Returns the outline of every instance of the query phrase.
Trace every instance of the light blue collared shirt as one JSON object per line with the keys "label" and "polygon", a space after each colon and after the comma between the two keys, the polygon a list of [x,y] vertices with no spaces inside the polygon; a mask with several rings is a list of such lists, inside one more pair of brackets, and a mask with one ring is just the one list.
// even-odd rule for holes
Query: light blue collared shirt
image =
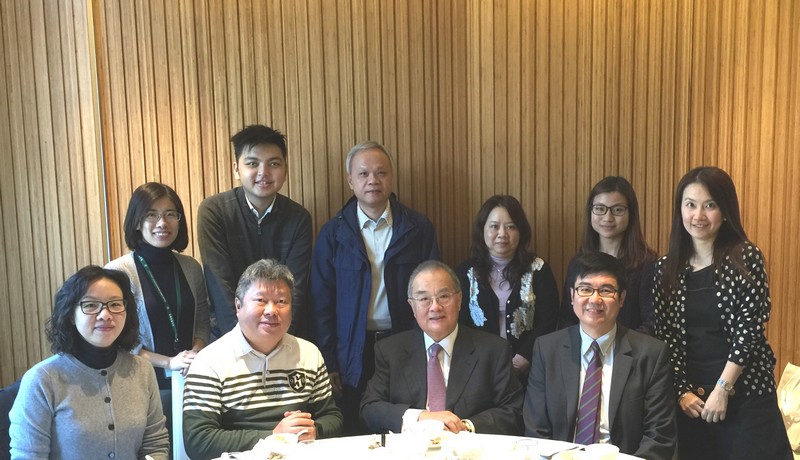
{"label": "light blue collared shirt", "polygon": [[392,325],[384,280],[385,268],[385,254],[391,240],[393,232],[393,222],[390,204],[387,201],[387,207],[377,220],[371,219],[358,205],[357,210],[358,220],[371,268],[371,293],[367,316],[367,330],[376,331],[391,329]]}

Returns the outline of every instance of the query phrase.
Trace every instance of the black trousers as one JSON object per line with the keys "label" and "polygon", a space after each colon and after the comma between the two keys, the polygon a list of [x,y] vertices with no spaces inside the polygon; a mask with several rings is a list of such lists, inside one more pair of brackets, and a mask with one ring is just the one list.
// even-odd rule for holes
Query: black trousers
{"label": "black trousers", "polygon": [[792,453],[788,438],[777,403],[776,393],[756,396],[746,396],[741,392],[730,397],[725,421],[715,423],[708,423],[699,418],[693,419],[688,417],[678,407],[678,451],[680,460],[711,460],[715,459],[738,460],[768,459],[773,460],[792,460]]}
{"label": "black trousers", "polygon": [[344,420],[343,435],[347,436],[351,435],[368,434],[366,430],[361,427],[359,414],[360,410],[360,403],[368,381],[373,376],[375,368],[375,358],[374,347],[376,342],[388,336],[388,332],[384,331],[376,333],[368,331],[366,335],[365,344],[362,356],[362,372],[357,387],[343,385],[343,393],[341,397],[336,399],[337,405],[343,413]]}

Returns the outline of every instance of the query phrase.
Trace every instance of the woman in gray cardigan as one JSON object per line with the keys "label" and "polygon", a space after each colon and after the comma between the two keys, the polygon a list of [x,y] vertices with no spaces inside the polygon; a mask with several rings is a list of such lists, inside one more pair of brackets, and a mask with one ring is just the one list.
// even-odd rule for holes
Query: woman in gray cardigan
{"label": "woman in gray cardigan", "polygon": [[150,361],[155,369],[167,423],[171,428],[171,376],[174,371],[185,375],[196,353],[208,343],[209,321],[207,292],[201,266],[194,258],[177,253],[188,247],[188,230],[182,201],[174,190],[165,184],[151,182],[139,186],[131,196],[124,223],[125,242],[132,252],[110,262],[106,267],[122,271],[127,274],[140,319],[139,330],[140,344],[131,351]]}
{"label": "woman in gray cardigan", "polygon": [[81,459],[90,458],[143,459],[147,455],[159,460],[168,458],[169,443],[155,378],[149,363],[129,352],[138,341],[138,317],[133,298],[128,278],[121,272],[88,265],[69,278],[56,294],[53,312],[45,328],[54,355],[31,368],[23,377],[18,395],[10,413],[11,459]]}

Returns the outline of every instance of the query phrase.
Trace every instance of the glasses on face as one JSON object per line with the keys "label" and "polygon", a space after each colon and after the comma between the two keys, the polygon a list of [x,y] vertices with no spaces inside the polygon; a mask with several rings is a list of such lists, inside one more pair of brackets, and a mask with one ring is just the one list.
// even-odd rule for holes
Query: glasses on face
{"label": "glasses on face", "polygon": [[432,306],[434,298],[438,304],[443,307],[447,307],[452,303],[455,296],[459,291],[452,291],[448,292],[443,292],[435,296],[431,297],[427,296],[415,298],[413,297],[409,298],[424,308],[428,308]]}
{"label": "glasses on face", "polygon": [[117,314],[125,312],[127,303],[124,299],[115,299],[105,302],[90,300],[80,301],[79,305],[82,312],[87,315],[99,315],[105,307],[111,313]]}
{"label": "glasses on face", "polygon": [[176,222],[181,220],[181,214],[175,211],[168,211],[161,214],[154,212],[147,212],[144,216],[143,220],[150,223],[156,223],[162,219],[167,222]]}
{"label": "glasses on face", "polygon": [[606,299],[610,299],[614,298],[618,290],[612,287],[604,286],[596,289],[589,286],[583,285],[579,285],[574,288],[576,294],[580,297],[591,297],[596,291],[600,297]]}
{"label": "glasses on face", "polygon": [[613,216],[622,216],[627,212],[628,208],[627,206],[619,205],[609,207],[605,205],[599,204],[593,204],[591,209],[592,213],[599,216],[603,216],[610,211]]}

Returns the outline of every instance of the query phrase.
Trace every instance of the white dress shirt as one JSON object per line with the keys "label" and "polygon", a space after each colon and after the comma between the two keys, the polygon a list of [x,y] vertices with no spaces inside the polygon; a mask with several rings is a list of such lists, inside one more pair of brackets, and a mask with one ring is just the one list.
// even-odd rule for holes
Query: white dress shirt
{"label": "white dress shirt", "polygon": [[[596,340],[601,350],[603,367],[602,366],[601,400],[600,427],[599,426],[600,437],[599,442],[604,443],[610,443],[609,411],[608,413],[614,355],[614,345],[617,329],[616,324],[611,331],[601,337],[594,339],[588,335],[579,327],[581,339],[581,367],[579,383],[579,392],[582,392],[583,384],[585,380],[586,372],[588,365],[593,358],[593,354],[591,350],[591,343]],[[577,405],[580,407],[580,397]]]}
{"label": "white dress shirt", "polygon": [[[449,379],[449,373],[454,344],[458,333],[458,324],[455,329],[446,337],[437,343],[443,348],[442,351],[438,356],[439,361],[442,368],[446,389]],[[410,408],[403,414],[403,427],[407,424],[416,422],[423,410]],[[426,363],[429,355],[428,350],[432,344],[436,343],[433,339],[423,332],[426,361]],[[427,409],[427,401],[426,406]]]}
{"label": "white dress shirt", "polygon": [[246,201],[251,211],[255,216],[259,220],[256,222],[260,225],[263,220],[271,211],[275,203],[276,197],[273,197],[273,201],[267,208],[264,213],[260,217],[258,210],[254,206],[246,195],[245,196]]}

